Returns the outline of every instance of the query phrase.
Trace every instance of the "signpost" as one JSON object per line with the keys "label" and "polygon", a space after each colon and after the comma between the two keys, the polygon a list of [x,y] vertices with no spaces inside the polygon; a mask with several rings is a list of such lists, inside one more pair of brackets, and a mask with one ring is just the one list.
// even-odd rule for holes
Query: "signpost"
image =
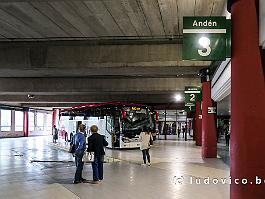
{"label": "signpost", "polygon": [[230,14],[231,12],[231,5],[232,7],[233,0],[227,0],[227,10]]}
{"label": "signpost", "polygon": [[229,50],[226,50],[227,46],[229,46],[227,40],[227,24],[229,25],[226,20],[226,17],[183,17],[183,60],[223,60],[232,55],[229,55]]}
{"label": "signpost", "polygon": [[265,2],[264,0],[260,0],[259,5],[259,13],[260,15],[259,20],[260,26],[259,24],[260,32],[259,30],[260,34],[259,32],[260,40],[260,46],[264,47],[262,48],[265,49]]}
{"label": "signpost", "polygon": [[196,102],[202,100],[201,88],[199,87],[185,87],[185,111],[187,112],[191,112],[195,111]]}

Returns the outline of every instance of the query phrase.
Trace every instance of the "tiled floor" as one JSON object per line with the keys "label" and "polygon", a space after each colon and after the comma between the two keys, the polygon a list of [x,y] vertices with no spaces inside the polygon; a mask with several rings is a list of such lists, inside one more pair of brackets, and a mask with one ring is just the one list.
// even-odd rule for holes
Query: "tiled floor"
{"label": "tiled floor", "polygon": [[[87,183],[75,185],[72,182],[75,169],[71,155],[64,151],[55,148],[48,145],[49,139],[44,137],[37,137],[33,138],[0,139],[0,199],[45,199],[49,198],[54,199],[85,199],[89,198],[106,199],[125,199],[123,198],[142,199],[156,198],[165,199],[192,199],[196,198],[203,199],[229,199],[229,185],[199,184],[195,184],[195,178],[215,178],[224,178],[229,176],[229,167],[220,159],[202,159],[201,156],[200,148],[195,146],[193,142],[175,141],[157,141],[151,150],[152,162],[152,167],[141,166],[141,154],[139,150],[107,150],[107,155],[122,160],[118,162],[108,163],[104,165],[105,178],[103,182],[98,185],[89,184]],[[90,180],[92,175],[91,165],[86,163],[83,176]],[[189,183],[192,177],[193,183]]]}

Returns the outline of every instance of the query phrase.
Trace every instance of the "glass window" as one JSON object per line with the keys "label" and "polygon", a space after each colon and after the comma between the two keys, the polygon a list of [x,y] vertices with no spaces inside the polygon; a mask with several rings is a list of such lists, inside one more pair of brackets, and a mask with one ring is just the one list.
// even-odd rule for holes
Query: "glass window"
{"label": "glass window", "polygon": [[29,112],[29,131],[34,131],[34,125],[35,127],[34,122],[34,112]]}
{"label": "glass window", "polygon": [[110,133],[112,133],[114,127],[113,122],[113,120],[111,116],[107,116],[106,119],[107,117],[106,122],[107,124],[106,125],[107,131]]}
{"label": "glass window", "polygon": [[10,131],[11,129],[11,110],[1,110],[1,131]]}
{"label": "glass window", "polygon": [[37,116],[37,125],[36,123],[37,128],[39,131],[43,131],[44,129],[44,113],[39,113],[38,111]]}
{"label": "glass window", "polygon": [[46,119],[45,130],[47,131],[51,131],[52,127],[52,114],[46,114]]}
{"label": "glass window", "polygon": [[22,111],[15,111],[15,131],[23,131],[23,127],[24,115]]}

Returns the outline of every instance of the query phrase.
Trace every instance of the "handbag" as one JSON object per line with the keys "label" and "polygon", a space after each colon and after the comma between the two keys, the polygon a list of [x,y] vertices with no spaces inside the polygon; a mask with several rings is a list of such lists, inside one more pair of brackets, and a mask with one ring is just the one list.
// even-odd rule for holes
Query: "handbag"
{"label": "handbag", "polygon": [[89,152],[88,155],[88,161],[90,162],[94,162],[94,157],[95,159],[94,152]]}
{"label": "handbag", "polygon": [[84,156],[83,157],[83,162],[94,162],[94,152],[86,152]]}
{"label": "handbag", "polygon": [[73,153],[71,154],[75,153],[76,149],[75,145],[73,144],[71,144],[69,149],[69,153]]}

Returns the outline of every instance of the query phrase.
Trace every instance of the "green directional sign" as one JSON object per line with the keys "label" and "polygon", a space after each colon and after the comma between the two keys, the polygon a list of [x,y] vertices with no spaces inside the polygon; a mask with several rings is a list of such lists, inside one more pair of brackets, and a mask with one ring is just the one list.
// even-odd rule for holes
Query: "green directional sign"
{"label": "green directional sign", "polygon": [[185,93],[184,91],[185,97],[185,111],[187,112],[191,112],[195,111],[196,102],[202,100],[202,95],[201,88],[199,87],[185,87]]}
{"label": "green directional sign", "polygon": [[227,44],[227,28],[226,17],[184,17],[183,20],[183,55],[182,53],[183,60],[206,60],[204,61],[211,60],[225,60],[226,58],[227,52],[226,48]]}

